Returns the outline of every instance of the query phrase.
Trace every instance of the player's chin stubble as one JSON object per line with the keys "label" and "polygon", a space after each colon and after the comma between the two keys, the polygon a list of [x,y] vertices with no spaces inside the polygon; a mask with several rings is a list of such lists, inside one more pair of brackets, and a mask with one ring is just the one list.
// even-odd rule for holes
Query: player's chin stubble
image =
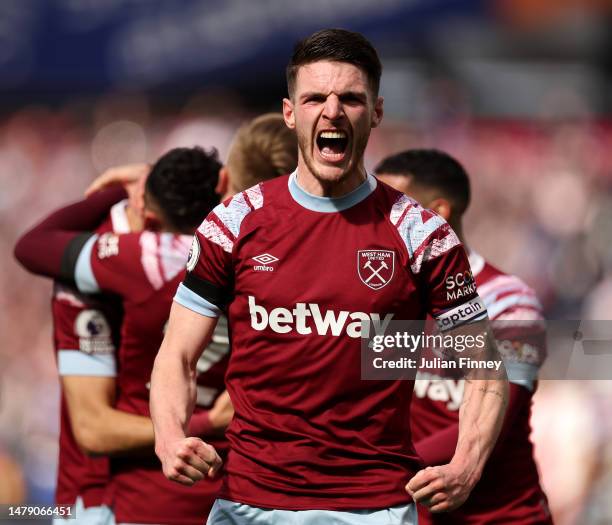
{"label": "player's chin stubble", "polygon": [[[316,144],[310,145],[309,139],[302,137],[298,133],[298,146],[302,157],[310,173],[318,180],[323,183],[332,183],[344,180],[349,174],[353,165],[353,156],[350,157],[348,164],[344,167],[343,171],[335,175],[325,175],[317,168],[314,160],[314,149],[316,148]],[[311,150],[313,154],[309,154]]]}

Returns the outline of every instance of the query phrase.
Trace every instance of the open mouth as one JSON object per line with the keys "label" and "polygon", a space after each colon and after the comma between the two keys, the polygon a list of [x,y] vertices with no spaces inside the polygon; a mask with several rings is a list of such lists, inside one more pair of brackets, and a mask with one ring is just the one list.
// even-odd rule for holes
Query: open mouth
{"label": "open mouth", "polygon": [[317,146],[323,158],[332,161],[337,161],[343,158],[348,145],[348,137],[345,131],[339,130],[335,130],[333,131],[323,131],[319,133],[316,140]]}

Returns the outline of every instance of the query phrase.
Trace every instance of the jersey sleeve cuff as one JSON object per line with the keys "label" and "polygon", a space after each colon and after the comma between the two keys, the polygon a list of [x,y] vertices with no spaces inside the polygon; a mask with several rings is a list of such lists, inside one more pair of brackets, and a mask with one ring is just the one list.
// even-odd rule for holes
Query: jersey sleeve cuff
{"label": "jersey sleeve cuff", "polygon": [[181,282],[174,297],[174,301],[183,306],[191,310],[204,316],[216,318],[220,316],[222,312],[219,307],[208,301],[190,289]]}
{"label": "jersey sleeve cuff", "polygon": [[539,368],[531,364],[516,362],[504,362],[507,373],[509,382],[526,388],[531,392],[533,392],[535,388],[535,382],[537,381]]}
{"label": "jersey sleeve cuff", "polygon": [[91,256],[93,248],[98,238],[98,235],[94,235],[90,237],[82,248],[76,262],[74,279],[79,290],[84,293],[96,293],[100,291],[100,289],[94,274],[91,262]]}
{"label": "jersey sleeve cuff", "polygon": [[487,310],[479,296],[477,296],[472,299],[458,306],[452,308],[440,314],[434,316],[440,331],[447,331],[469,323],[484,320],[487,316]]}
{"label": "jersey sleeve cuff", "polygon": [[58,350],[58,368],[60,376],[73,376],[77,375],[82,376],[115,377],[117,374],[116,360],[114,354],[87,354],[78,350]]}

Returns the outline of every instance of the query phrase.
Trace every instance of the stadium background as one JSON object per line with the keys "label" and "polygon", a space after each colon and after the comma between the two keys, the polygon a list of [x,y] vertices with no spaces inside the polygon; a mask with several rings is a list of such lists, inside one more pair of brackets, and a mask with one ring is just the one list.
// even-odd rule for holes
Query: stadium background
{"label": "stadium background", "polygon": [[[519,275],[537,290],[549,319],[610,319],[612,312],[612,154],[612,13],[606,0],[499,0],[495,1],[391,0],[230,1],[62,0],[33,1],[5,0],[0,3],[0,303],[0,501],[52,502],[57,451],[58,387],[51,347],[50,282],[27,275],[11,258],[15,238],[47,212],[70,200],[78,199],[92,178],[113,164],[154,159],[172,146],[216,146],[223,159],[234,131],[242,121],[264,111],[279,110],[284,90],[284,69],[293,41],[319,28],[338,26],[363,31],[378,48],[384,65],[385,122],[372,135],[365,160],[370,168],[385,155],[409,147],[439,147],[458,157],[471,173],[475,197],[466,218],[469,243],[502,269]],[[612,420],[612,382],[545,381],[535,396],[534,437],[543,480],[558,524],[612,524]]]}

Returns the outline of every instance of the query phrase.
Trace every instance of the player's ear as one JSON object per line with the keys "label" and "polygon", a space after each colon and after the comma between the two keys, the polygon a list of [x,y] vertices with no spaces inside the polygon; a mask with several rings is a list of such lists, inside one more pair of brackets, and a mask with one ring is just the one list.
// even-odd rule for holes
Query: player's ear
{"label": "player's ear", "polygon": [[218,182],[215,189],[215,193],[221,197],[223,200],[227,194],[228,190],[229,182],[229,171],[227,166],[223,166],[219,171]]}
{"label": "player's ear", "polygon": [[373,128],[377,127],[381,122],[383,117],[384,111],[384,101],[383,97],[378,96],[376,100],[374,105],[374,109],[372,117],[371,126]]}
{"label": "player's ear", "polygon": [[447,221],[449,221],[452,213],[452,208],[451,204],[447,199],[441,198],[437,198],[430,202],[427,207],[435,212]]}
{"label": "player's ear", "polygon": [[295,129],[294,105],[290,98],[283,98],[283,115],[286,125],[291,129]]}

